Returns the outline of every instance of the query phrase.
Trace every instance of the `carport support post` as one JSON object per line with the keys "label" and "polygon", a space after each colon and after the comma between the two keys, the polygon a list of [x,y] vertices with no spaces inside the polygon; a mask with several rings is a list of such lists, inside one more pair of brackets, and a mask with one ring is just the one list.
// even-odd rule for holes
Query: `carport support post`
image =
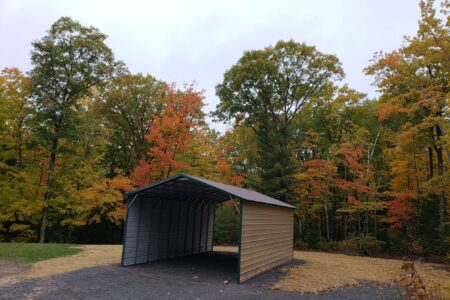
{"label": "carport support post", "polygon": [[194,254],[195,235],[196,223],[196,214],[197,208],[196,206],[197,202],[195,202],[194,209],[193,226],[192,232],[191,249],[191,253],[189,254]]}
{"label": "carport support post", "polygon": [[[196,223],[197,213],[198,207],[201,207],[204,201],[205,200],[201,200],[199,203],[199,205],[194,207],[194,225],[193,229],[192,242],[191,249],[192,253],[190,254],[194,254],[195,243],[196,229],[197,221]],[[199,243],[201,239],[201,235],[199,238]],[[197,202],[195,203],[197,204]],[[200,227],[201,229],[201,226]]]}
{"label": "carport support post", "polygon": [[131,198],[127,197],[126,204],[126,214],[124,227],[123,240],[122,258],[121,262],[121,266],[124,266],[124,258],[126,242],[127,228],[128,221],[129,215],[129,208],[133,203],[135,199],[136,199],[138,195],[136,194],[130,202],[129,199]]}
{"label": "carport support post", "polygon": [[157,242],[158,240],[157,249],[157,258],[158,260],[161,256],[161,241],[162,233],[161,235],[162,229],[162,221],[164,214],[164,209],[163,211],[164,206],[164,202],[160,200],[159,202],[161,203],[159,220],[158,221],[158,235]]}
{"label": "carport support post", "polygon": [[175,256],[178,256],[179,251],[178,247],[179,243],[178,242],[179,238],[180,224],[181,211],[182,207],[182,203],[180,202],[178,206],[177,204],[178,209],[177,212],[178,212],[176,220],[177,219],[178,221],[176,230],[175,247]]}
{"label": "carport support post", "polygon": [[188,229],[190,213],[192,205],[189,205],[189,203],[185,206],[187,207],[186,214],[185,227],[184,242],[184,246],[183,255],[186,255],[187,247],[187,243]]}
{"label": "carport support post", "polygon": [[201,252],[202,235],[203,219],[203,210],[204,212],[203,205],[203,201],[202,204],[200,207],[200,227],[199,240],[198,251]]}
{"label": "carport support post", "polygon": [[203,251],[207,252],[208,250],[208,240],[209,234],[210,218],[210,205],[212,201],[211,199],[206,206],[207,212],[207,216],[206,233],[206,239],[205,250]]}
{"label": "carport support post", "polygon": [[[138,218],[137,231],[135,249],[135,256],[134,258],[135,264],[137,263],[138,251],[140,235],[141,220],[143,201],[141,200],[140,199],[139,204]],[[132,202],[130,205],[131,206]]]}
{"label": "carport support post", "polygon": [[169,216],[168,231],[166,247],[166,257],[168,258],[170,257],[169,253],[170,254],[169,250],[170,244],[170,240],[172,223],[173,205],[174,200],[172,200],[170,201]]}
{"label": "carport support post", "polygon": [[[198,200],[196,199],[195,198],[191,205],[189,205],[189,209],[186,220],[186,227],[185,232],[186,232],[185,236],[184,245],[185,245],[184,254],[186,254],[187,249],[188,245],[186,244],[188,244],[187,240],[188,236],[188,229],[190,213],[191,208],[193,208],[194,210],[194,219],[193,217],[194,222],[193,225],[194,225],[193,229],[193,233],[195,230],[195,205],[197,204]],[[193,242],[194,241],[191,241],[191,245]],[[192,245],[191,249],[193,247]],[[193,254],[192,252],[191,254]]]}
{"label": "carport support post", "polygon": [[[151,243],[150,244],[152,232],[153,229],[150,223],[149,225],[148,233],[147,248],[146,257],[146,261],[148,264],[149,251]],[[150,204],[150,211],[148,212],[151,219],[151,215],[153,210],[157,205],[157,202],[152,199],[151,203]]]}
{"label": "carport support post", "polygon": [[213,221],[212,226],[211,243],[211,249],[208,251],[213,251],[214,244],[213,240],[214,236],[214,232],[216,216],[216,204],[214,204],[212,208],[212,216],[213,218],[212,223]]}
{"label": "carport support post", "polygon": [[240,283],[241,265],[241,249],[242,231],[242,224],[243,224],[242,220],[243,206],[244,202],[241,198],[240,200],[240,224],[238,242],[238,258],[237,277],[237,282]]}

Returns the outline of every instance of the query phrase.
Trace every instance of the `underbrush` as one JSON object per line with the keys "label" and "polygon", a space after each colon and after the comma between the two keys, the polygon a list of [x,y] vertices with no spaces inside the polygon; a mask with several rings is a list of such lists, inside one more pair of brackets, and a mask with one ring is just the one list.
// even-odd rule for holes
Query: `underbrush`
{"label": "underbrush", "polygon": [[416,260],[421,259],[427,262],[443,264],[450,264],[450,252],[445,255],[441,255],[434,253],[430,253],[423,248],[418,241],[413,241],[400,249],[394,248],[390,248],[385,242],[378,240],[372,235],[367,235],[360,237],[356,235],[353,235],[344,240],[338,241],[321,241],[313,243],[308,243],[305,241],[295,241],[295,249],[300,250],[321,251],[333,253],[341,253],[349,255],[360,255],[373,257],[390,258]]}
{"label": "underbrush", "polygon": [[415,266],[416,262],[412,261],[407,261],[403,263],[401,268],[402,272],[399,278],[396,283],[403,295],[408,299],[426,300],[430,299],[450,299],[450,292],[449,287],[443,287],[436,284],[422,277],[418,272]]}
{"label": "underbrush", "polygon": [[343,253],[351,255],[366,255],[375,256],[380,254],[383,252],[384,242],[378,240],[371,235],[367,235],[360,238],[357,236],[352,236],[344,240],[340,241],[324,241],[318,242],[311,246],[307,243],[302,241],[297,241],[295,245],[297,250],[316,250],[328,252],[332,252]]}

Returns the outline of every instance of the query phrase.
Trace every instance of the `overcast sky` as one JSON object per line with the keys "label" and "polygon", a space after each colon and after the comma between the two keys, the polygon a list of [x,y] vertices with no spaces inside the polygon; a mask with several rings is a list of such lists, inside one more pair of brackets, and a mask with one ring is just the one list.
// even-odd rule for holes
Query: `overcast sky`
{"label": "overcast sky", "polygon": [[[403,35],[412,35],[416,32],[419,15],[418,0],[313,0],[280,0],[216,1],[212,0],[184,1],[80,0],[67,1],[55,0],[0,0],[0,68],[16,66],[27,72],[30,68],[31,41],[42,37],[54,21],[63,16],[69,16],[85,25],[93,25],[109,36],[107,42],[114,52],[116,57],[124,61],[132,72],[149,73],[160,79],[180,84],[196,81],[198,89],[204,89],[207,103],[206,111],[212,110],[219,101],[214,92],[215,85],[222,80],[223,73],[237,61],[245,50],[261,49],[278,41],[292,39],[315,46],[324,53],[337,55],[342,62],[346,75],[345,80],[351,87],[376,97],[376,89],[371,85],[374,79],[364,75],[363,71],[376,51],[391,51],[401,46]],[[227,127],[222,124],[213,124],[213,127],[222,131]]]}

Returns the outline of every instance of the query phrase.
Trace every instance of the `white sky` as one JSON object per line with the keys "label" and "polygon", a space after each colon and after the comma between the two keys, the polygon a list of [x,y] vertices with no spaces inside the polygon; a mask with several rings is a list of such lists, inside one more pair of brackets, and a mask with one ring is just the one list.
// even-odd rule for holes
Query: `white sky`
{"label": "white sky", "polygon": [[[132,72],[149,73],[160,79],[179,84],[196,81],[198,89],[204,89],[207,103],[206,112],[212,110],[218,102],[215,92],[215,85],[221,82],[223,73],[237,61],[245,50],[261,49],[282,39],[292,39],[315,46],[324,53],[337,55],[343,64],[346,75],[345,80],[351,87],[376,97],[376,90],[371,84],[374,79],[364,75],[363,71],[376,51],[391,51],[401,46],[403,35],[412,35],[416,32],[419,15],[419,0],[271,0],[222,1],[206,0],[182,1],[84,0],[0,0],[0,68],[16,66],[27,72],[30,68],[31,41],[43,37],[53,22],[62,16],[69,16],[85,25],[93,25],[109,36],[107,42],[117,58],[123,60]],[[223,124],[212,124],[213,128],[224,131],[227,127]]]}

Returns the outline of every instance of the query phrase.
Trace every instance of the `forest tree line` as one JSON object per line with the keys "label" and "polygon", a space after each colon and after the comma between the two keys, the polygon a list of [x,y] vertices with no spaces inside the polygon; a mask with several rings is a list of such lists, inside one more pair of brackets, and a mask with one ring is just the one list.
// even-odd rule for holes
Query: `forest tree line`
{"label": "forest tree line", "polygon": [[[444,1],[437,10],[434,1],[420,2],[421,16],[416,36],[404,38],[401,48],[388,53],[378,52],[368,64],[365,73],[374,79],[380,95],[374,99],[351,88],[351,84],[344,81],[345,73],[338,57],[321,52],[313,46],[291,40],[278,42],[261,50],[246,51],[239,60],[224,73],[223,81],[215,87],[220,101],[211,115],[216,121],[231,124],[230,130],[222,134],[211,129],[205,119],[203,93],[192,84],[178,86],[145,74],[132,74],[123,62],[116,60],[111,49],[105,44],[106,34],[64,16],[55,22],[43,38],[32,43],[31,70],[25,73],[14,67],[2,69],[0,80],[0,241],[119,242],[125,213],[122,193],[183,172],[256,190],[295,205],[295,239],[297,247],[335,251],[445,256],[450,246],[449,228],[450,156],[449,88],[450,51],[448,2]],[[236,219],[233,205],[217,208],[216,242],[235,243]]]}

